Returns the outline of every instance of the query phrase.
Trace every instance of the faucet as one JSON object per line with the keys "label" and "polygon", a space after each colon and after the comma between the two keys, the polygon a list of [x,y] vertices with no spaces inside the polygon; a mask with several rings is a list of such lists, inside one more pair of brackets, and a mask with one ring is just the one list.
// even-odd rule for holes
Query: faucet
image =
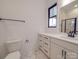
{"label": "faucet", "polygon": [[68,34],[69,37],[76,37],[74,35],[74,31],[70,31]]}

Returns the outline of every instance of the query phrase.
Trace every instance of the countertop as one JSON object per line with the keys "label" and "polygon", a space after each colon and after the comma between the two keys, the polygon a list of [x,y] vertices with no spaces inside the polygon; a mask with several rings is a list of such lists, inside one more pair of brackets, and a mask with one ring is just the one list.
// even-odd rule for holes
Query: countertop
{"label": "countertop", "polygon": [[50,37],[53,37],[64,41],[78,45],[78,37],[77,36],[73,38],[72,37],[68,37],[67,34],[57,33],[53,34],[45,33],[39,33]]}

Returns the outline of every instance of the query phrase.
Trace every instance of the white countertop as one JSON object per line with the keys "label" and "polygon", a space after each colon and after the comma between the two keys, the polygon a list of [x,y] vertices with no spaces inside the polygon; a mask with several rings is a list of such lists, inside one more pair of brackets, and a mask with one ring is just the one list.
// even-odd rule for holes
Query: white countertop
{"label": "white countertop", "polygon": [[52,37],[57,38],[61,40],[65,41],[78,45],[78,37],[74,37],[74,38],[66,36],[68,35],[66,34],[58,33],[54,34],[44,33],[39,33],[41,34]]}

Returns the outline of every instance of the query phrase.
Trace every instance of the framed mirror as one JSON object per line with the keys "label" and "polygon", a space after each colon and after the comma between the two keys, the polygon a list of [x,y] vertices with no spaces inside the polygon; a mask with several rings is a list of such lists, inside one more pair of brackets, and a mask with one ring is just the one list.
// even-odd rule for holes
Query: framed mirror
{"label": "framed mirror", "polygon": [[77,28],[78,30],[77,26],[78,28],[77,18],[69,18],[71,19],[66,19],[61,21],[61,32],[68,33],[71,31],[72,31],[76,34],[78,32]]}
{"label": "framed mirror", "polygon": [[60,32],[66,33],[70,33],[68,32],[73,31],[76,35],[78,32],[78,18],[77,20],[78,16],[78,0],[76,0],[72,2],[65,6],[61,8],[60,9],[59,17],[60,21]]}

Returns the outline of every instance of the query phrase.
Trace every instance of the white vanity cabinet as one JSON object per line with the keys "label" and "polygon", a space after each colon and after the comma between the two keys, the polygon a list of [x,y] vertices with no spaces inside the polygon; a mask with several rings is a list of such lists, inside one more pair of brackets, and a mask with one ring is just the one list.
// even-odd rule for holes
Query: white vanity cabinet
{"label": "white vanity cabinet", "polygon": [[53,35],[43,34],[39,34],[39,39],[40,45],[39,43],[40,47],[40,48],[44,54],[48,56],[50,59],[78,59],[78,55],[77,57],[78,53],[78,44],[74,42],[70,41],[68,41],[69,39],[68,40],[65,38],[61,39],[63,38],[57,37],[59,35]]}

